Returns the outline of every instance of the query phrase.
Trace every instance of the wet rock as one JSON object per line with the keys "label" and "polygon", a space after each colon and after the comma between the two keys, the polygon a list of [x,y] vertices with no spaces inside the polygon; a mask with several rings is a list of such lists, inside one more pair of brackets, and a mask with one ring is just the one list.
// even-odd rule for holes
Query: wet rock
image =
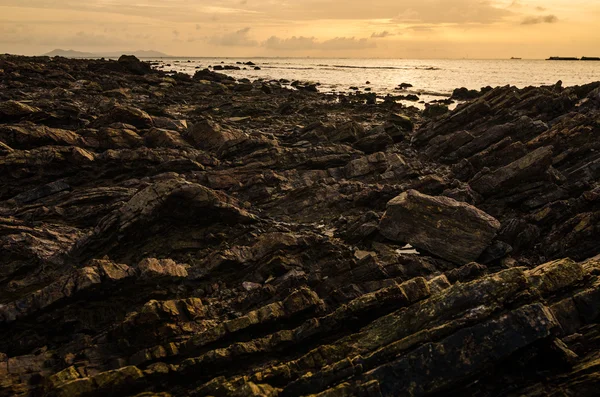
{"label": "wet rock", "polygon": [[461,100],[469,100],[478,98],[481,94],[476,90],[470,90],[466,88],[462,87],[463,88],[458,88],[454,90],[451,97],[452,99]]}
{"label": "wet rock", "polygon": [[495,236],[501,224],[494,218],[473,206],[445,197],[434,197],[425,195],[411,189],[392,200],[387,205],[387,210],[380,222],[379,229],[384,236],[394,241],[405,242],[458,264],[462,264],[474,261],[478,258]]}

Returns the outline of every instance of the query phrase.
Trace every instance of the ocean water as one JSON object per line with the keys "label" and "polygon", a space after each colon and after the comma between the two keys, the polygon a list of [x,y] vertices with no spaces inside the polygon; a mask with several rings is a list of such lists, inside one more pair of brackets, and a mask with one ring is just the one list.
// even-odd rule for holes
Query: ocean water
{"label": "ocean water", "polygon": [[[337,59],[299,58],[175,58],[154,60],[162,70],[170,70],[193,74],[198,68],[202,69],[214,65],[234,65],[248,69],[219,71],[237,78],[276,80],[282,79],[320,82],[319,90],[323,92],[349,92],[352,85],[363,90],[368,87],[379,95],[417,94],[424,100],[449,96],[455,88],[464,87],[471,89],[479,89],[486,86],[501,86],[509,84],[522,88],[528,86],[551,85],[562,79],[563,86],[580,85],[600,80],[600,61],[497,60],[429,60],[407,59]],[[400,83],[410,83],[414,87],[401,91],[396,89]],[[262,69],[255,71],[253,66],[240,65],[235,63],[251,61]]]}

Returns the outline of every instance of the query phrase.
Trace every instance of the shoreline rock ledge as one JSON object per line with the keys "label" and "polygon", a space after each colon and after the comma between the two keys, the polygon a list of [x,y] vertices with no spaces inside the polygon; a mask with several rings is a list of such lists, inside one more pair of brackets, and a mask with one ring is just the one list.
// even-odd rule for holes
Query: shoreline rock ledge
{"label": "shoreline rock ledge", "polygon": [[448,197],[436,197],[423,194],[415,190],[408,190],[388,202],[386,211],[379,224],[379,231],[385,237],[394,241],[407,243],[447,260],[460,265],[477,260],[495,237],[501,225],[499,221],[490,215],[471,205]]}

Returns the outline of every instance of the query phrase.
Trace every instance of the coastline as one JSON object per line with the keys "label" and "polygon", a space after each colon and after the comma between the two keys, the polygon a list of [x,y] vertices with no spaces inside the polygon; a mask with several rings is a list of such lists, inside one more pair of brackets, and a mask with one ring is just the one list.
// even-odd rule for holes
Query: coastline
{"label": "coastline", "polygon": [[430,395],[438,393],[544,395],[552,385],[580,396],[594,389],[597,363],[600,296],[600,156],[600,82],[566,88],[560,85],[520,88],[504,86],[477,91],[459,90],[462,102],[453,110],[436,103],[422,110],[390,100],[373,101],[373,93],[327,95],[313,83],[239,79],[200,68],[194,76],[159,71],[131,56],[114,61],[5,56],[0,56],[0,256],[4,261],[0,273],[0,393],[32,395],[189,395]]}

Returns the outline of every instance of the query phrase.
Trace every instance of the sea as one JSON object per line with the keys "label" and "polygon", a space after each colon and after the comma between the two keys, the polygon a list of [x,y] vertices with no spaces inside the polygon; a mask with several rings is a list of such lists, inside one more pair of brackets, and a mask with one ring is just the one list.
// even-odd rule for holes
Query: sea
{"label": "sea", "polygon": [[[319,91],[327,93],[340,93],[355,92],[351,87],[364,91],[369,89],[380,96],[413,94],[419,96],[419,102],[423,103],[450,96],[455,88],[479,89],[488,86],[494,87],[498,86],[511,85],[521,88],[528,86],[553,85],[560,80],[564,86],[580,85],[600,80],[600,61],[562,61],[515,59],[495,60],[453,59],[356,59],[334,58],[224,58],[174,58],[148,59],[156,63],[155,67],[167,71],[176,71],[192,75],[199,69],[210,68],[216,65],[231,65],[241,67],[241,70],[230,70],[218,71],[238,78],[276,80],[284,79],[291,81],[298,80],[319,83]],[[412,84],[410,88],[401,90],[397,87],[403,83]],[[256,71],[254,66],[244,65],[247,61],[253,63],[261,69]]]}

